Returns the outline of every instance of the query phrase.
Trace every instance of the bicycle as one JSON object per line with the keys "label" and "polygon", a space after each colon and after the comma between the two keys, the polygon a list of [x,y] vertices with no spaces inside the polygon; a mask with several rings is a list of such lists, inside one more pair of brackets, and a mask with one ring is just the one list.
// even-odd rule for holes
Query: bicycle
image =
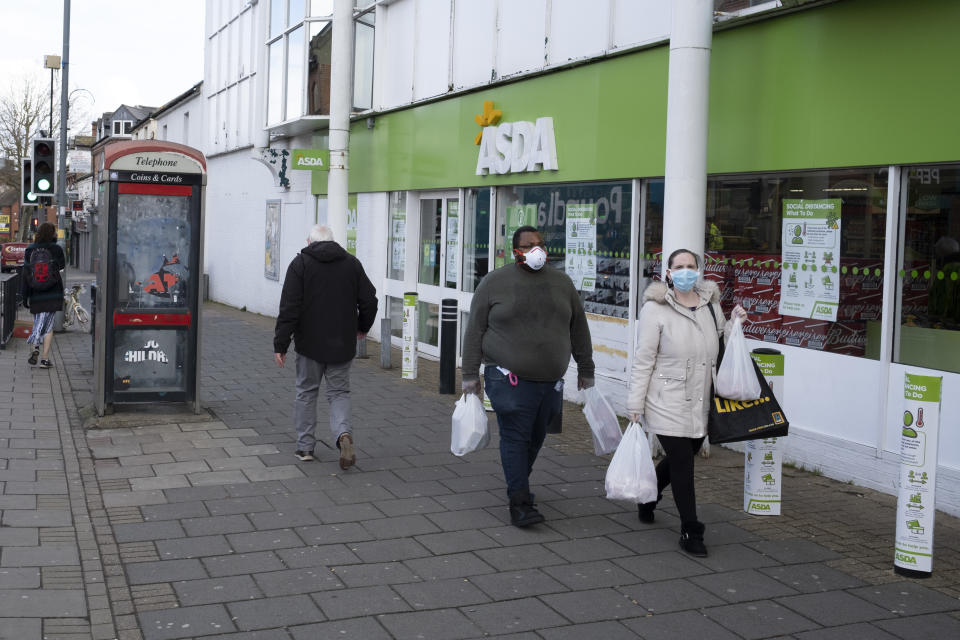
{"label": "bicycle", "polygon": [[79,296],[86,288],[81,284],[75,284],[65,293],[64,327],[70,327],[77,324],[83,332],[89,331],[89,313],[81,304],[79,300]]}

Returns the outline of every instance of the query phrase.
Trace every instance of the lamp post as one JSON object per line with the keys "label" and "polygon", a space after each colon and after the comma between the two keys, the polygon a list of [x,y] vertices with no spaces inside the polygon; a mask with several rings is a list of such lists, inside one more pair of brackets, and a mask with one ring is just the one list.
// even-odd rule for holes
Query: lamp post
{"label": "lamp post", "polygon": [[54,71],[61,69],[61,57],[56,55],[46,55],[44,58],[44,68],[50,69],[51,78],[50,87],[50,100],[49,123],[48,134],[51,138],[53,135],[53,104],[54,82]]}

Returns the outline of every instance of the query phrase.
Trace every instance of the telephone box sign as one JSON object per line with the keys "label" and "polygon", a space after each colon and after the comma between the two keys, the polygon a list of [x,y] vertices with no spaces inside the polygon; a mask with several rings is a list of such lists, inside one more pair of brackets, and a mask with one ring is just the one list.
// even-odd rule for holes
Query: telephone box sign
{"label": "telephone box sign", "polygon": [[932,566],[935,513],[935,496],[939,422],[942,378],[905,373],[900,445],[901,468],[897,514],[894,563],[896,573],[924,578],[932,573]]}
{"label": "telephone box sign", "polygon": [[203,168],[197,160],[189,156],[173,152],[141,151],[118,157],[108,168],[115,171],[158,172],[183,173],[203,173]]}

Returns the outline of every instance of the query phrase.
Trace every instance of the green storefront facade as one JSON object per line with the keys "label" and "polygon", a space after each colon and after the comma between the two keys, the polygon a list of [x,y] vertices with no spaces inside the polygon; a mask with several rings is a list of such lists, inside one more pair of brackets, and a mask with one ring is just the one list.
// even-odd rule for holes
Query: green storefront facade
{"label": "green storefront facade", "polygon": [[[960,314],[960,176],[960,86],[953,80],[960,55],[960,3],[949,0],[843,0],[715,30],[711,57],[708,155],[707,276],[722,284],[726,311],[739,301],[752,313],[748,337],[782,348],[787,355],[786,407],[799,431],[841,440],[840,446],[865,447],[881,457],[891,453],[897,406],[883,399],[906,367],[945,375],[944,416],[960,410]],[[537,214],[555,266],[571,268],[568,208],[588,203],[596,215],[593,271],[598,287],[583,293],[600,359],[606,358],[611,396],[626,384],[640,291],[659,271],[669,52],[665,43],[358,119],[351,128],[349,188],[353,194],[386,194],[387,280],[409,288],[411,284],[456,288],[463,304],[485,271],[503,263],[510,220],[524,210]],[[477,176],[479,124],[486,101],[501,112],[500,123],[553,118],[558,169]],[[784,244],[786,202],[838,203],[837,251],[824,251],[808,265],[789,264]],[[833,297],[833,315],[798,317],[781,314],[782,292],[807,285]],[[391,259],[394,230],[418,233],[422,243],[407,242],[407,261]],[[960,451],[960,433],[941,434],[942,451]],[[435,237],[422,220],[425,199],[437,221]],[[960,471],[960,453],[941,455],[941,464]],[[316,172],[311,191],[324,194],[326,174]],[[825,369],[851,385],[822,380]],[[457,217],[455,243],[449,233],[449,217]],[[435,262],[434,283],[422,277]],[[406,262],[420,274],[403,276]]]}

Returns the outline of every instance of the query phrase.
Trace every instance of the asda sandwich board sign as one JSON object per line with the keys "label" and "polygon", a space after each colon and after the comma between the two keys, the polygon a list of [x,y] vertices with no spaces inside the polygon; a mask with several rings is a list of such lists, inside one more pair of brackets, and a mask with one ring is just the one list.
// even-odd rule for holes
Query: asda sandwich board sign
{"label": "asda sandwich board sign", "polygon": [[327,149],[293,149],[291,152],[291,169],[298,170],[329,171],[329,159],[330,151]]}
{"label": "asda sandwich board sign", "polygon": [[914,577],[929,577],[932,573],[933,541],[935,514],[935,493],[942,377],[917,375],[905,372],[902,421],[900,439],[900,476],[897,512],[894,570],[899,574]]}
{"label": "asda sandwich board sign", "polygon": [[[746,441],[744,452],[744,512],[754,515],[780,515],[782,500],[782,475],[783,445],[780,438],[773,437]],[[759,349],[750,354],[764,376],[778,402],[783,403],[783,390],[785,366],[785,358],[783,354],[773,349]]]}

